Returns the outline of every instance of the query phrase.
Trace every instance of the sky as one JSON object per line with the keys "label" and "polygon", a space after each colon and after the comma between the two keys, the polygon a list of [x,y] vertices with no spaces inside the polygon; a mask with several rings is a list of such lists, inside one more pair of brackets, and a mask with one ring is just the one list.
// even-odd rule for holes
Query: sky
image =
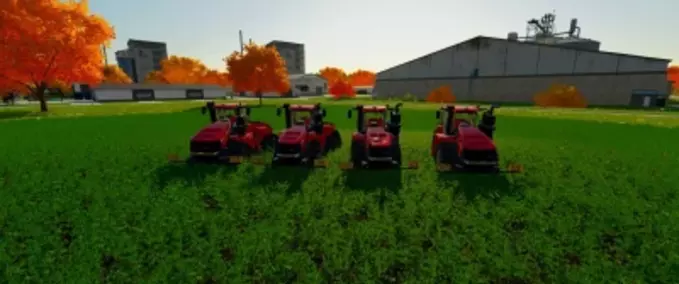
{"label": "sky", "polygon": [[115,63],[114,51],[124,49],[128,38],[167,42],[169,54],[197,58],[211,68],[226,70],[222,59],[239,48],[238,30],[243,31],[245,41],[250,39],[259,44],[265,44],[272,40],[292,41],[305,44],[307,72],[315,72],[326,66],[338,67],[351,71],[361,68],[377,72],[479,35],[505,38],[510,31],[517,31],[520,36],[526,34],[526,21],[549,12],[556,12],[556,27],[558,31],[567,30],[571,18],[578,18],[582,37],[602,41],[601,50],[672,59],[679,63],[679,37],[675,29],[679,26],[679,0],[649,0],[645,1],[619,0],[560,0],[478,0],[474,1],[440,0],[344,0],[340,1],[316,0],[90,0],[90,8],[93,13],[103,16],[114,26],[117,36],[108,52],[109,63]]}

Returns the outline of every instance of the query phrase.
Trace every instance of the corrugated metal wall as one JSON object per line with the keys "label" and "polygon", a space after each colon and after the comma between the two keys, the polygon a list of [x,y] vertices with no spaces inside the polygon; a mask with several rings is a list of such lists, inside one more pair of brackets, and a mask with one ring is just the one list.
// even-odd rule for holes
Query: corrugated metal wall
{"label": "corrugated metal wall", "polygon": [[[374,92],[378,97],[391,96],[401,96],[407,93],[423,98],[433,89],[442,85],[450,84],[459,100],[515,101],[531,101],[535,94],[555,83],[573,84],[585,95],[591,104],[612,105],[628,104],[632,90],[639,89],[656,90],[662,93],[669,91],[666,77],[663,73],[667,67],[667,61],[620,55],[577,50],[548,46],[521,43],[489,38],[477,38],[378,73]],[[476,73],[478,77],[474,79],[470,78]]]}

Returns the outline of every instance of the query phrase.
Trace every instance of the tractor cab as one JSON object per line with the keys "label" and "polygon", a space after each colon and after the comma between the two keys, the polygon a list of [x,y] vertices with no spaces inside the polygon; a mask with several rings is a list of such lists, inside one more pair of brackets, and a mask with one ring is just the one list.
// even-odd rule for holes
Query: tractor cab
{"label": "tractor cab", "polygon": [[[401,123],[400,108],[402,104],[398,104],[392,108],[388,105],[384,106],[374,105],[365,106],[359,105],[354,108],[357,112],[357,132],[364,133],[369,129],[376,130],[385,130],[397,136],[399,135]],[[347,114],[348,118],[352,118],[352,110],[349,110]]]}
{"label": "tractor cab", "polygon": [[208,102],[205,107],[201,108],[203,113],[209,112],[211,122],[214,124],[219,122],[226,123],[230,126],[230,130],[231,134],[244,135],[246,131],[249,119],[248,118],[251,108],[248,106],[241,103],[235,104],[234,103],[228,104],[216,104],[213,102]]}
{"label": "tractor cab", "polygon": [[436,113],[437,118],[440,119],[439,124],[442,132],[448,135],[456,135],[460,127],[473,127],[478,124],[478,117],[479,107],[473,106],[466,106],[444,105]]}
{"label": "tractor cab", "polygon": [[296,126],[302,126],[311,131],[321,132],[324,124],[324,118],[326,115],[326,111],[322,109],[320,103],[312,105],[295,105],[285,104],[280,108],[277,109],[277,115],[280,116],[284,111],[286,128],[292,128]]}

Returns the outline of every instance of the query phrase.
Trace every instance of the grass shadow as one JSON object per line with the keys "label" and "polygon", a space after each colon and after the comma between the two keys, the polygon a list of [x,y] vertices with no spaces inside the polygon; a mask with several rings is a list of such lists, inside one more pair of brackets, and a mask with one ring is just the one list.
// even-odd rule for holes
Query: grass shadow
{"label": "grass shadow", "polygon": [[402,176],[402,169],[352,169],[344,172],[344,176],[345,178],[344,183],[347,188],[353,190],[370,191],[374,191],[381,188],[393,192],[399,192],[403,185]]}
{"label": "grass shadow", "polygon": [[491,197],[516,195],[520,193],[517,187],[509,181],[507,177],[510,173],[503,172],[501,173],[486,173],[464,172],[438,172],[438,179],[443,188],[455,188],[456,194],[462,194],[467,199],[471,201],[478,197],[484,198]]}
{"label": "grass shadow", "polygon": [[251,181],[251,185],[256,186],[269,187],[278,184],[288,184],[285,194],[292,194],[301,191],[303,185],[314,169],[302,166],[277,166],[267,165],[263,171],[255,181]]}
{"label": "grass shadow", "polygon": [[22,118],[30,115],[32,111],[20,110],[9,110],[7,111],[0,111],[0,120],[9,119],[13,119]]}
{"label": "grass shadow", "polygon": [[203,185],[208,177],[216,175],[227,175],[235,172],[239,169],[237,165],[228,165],[216,163],[197,163],[180,162],[176,163],[170,163],[157,169],[155,177],[155,186],[159,189],[163,189],[169,185],[176,182],[183,183],[187,186],[198,186]]}

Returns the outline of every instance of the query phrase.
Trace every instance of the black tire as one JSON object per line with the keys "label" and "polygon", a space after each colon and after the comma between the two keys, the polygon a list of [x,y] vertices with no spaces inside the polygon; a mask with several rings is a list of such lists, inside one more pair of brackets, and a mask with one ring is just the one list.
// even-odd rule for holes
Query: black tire
{"label": "black tire", "polygon": [[362,163],[365,159],[365,155],[364,146],[362,143],[354,142],[352,142],[351,149],[351,161],[354,167],[358,168],[362,167]]}
{"label": "black tire", "polygon": [[342,142],[341,137],[338,131],[336,130],[331,133],[326,142],[325,153],[341,148]]}
{"label": "black tire", "polygon": [[314,161],[322,156],[322,150],[320,145],[317,141],[313,141],[308,143],[304,154],[307,164],[313,167],[314,165]]}
{"label": "black tire", "polygon": [[268,149],[274,150],[276,144],[278,140],[278,139],[277,135],[273,134],[271,134],[263,139],[261,143],[261,146],[262,150],[270,150]]}
{"label": "black tire", "polygon": [[399,168],[402,164],[402,153],[400,145],[398,142],[394,144],[393,155],[393,161],[394,159],[397,163],[397,165]]}

